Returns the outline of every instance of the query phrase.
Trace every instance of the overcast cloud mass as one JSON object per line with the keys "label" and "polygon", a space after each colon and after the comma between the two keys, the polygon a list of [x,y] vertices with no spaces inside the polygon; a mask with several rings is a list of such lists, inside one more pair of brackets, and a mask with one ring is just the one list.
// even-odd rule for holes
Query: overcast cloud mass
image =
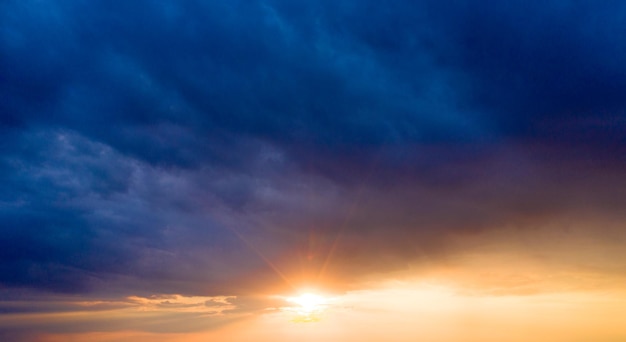
{"label": "overcast cloud mass", "polygon": [[[523,252],[552,270],[582,270],[595,280],[571,286],[596,286],[600,275],[624,276],[626,255],[619,245],[626,240],[626,39],[626,3],[621,1],[390,1],[78,1],[5,0],[0,5],[0,290],[5,300],[40,295],[75,295],[114,298],[168,294],[191,296],[250,296],[270,289],[320,281],[340,292],[355,288],[375,275],[407,271],[419,274],[437,265],[451,265],[462,251],[483,250],[480,237],[503,244],[494,254]],[[497,285],[518,292],[517,281],[497,279]],[[3,312],[21,312],[26,309],[3,305]]]}

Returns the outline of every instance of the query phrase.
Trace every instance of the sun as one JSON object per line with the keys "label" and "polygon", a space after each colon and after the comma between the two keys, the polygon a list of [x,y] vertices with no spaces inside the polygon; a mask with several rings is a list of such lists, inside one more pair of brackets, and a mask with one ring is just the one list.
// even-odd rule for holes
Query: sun
{"label": "sun", "polygon": [[328,299],[318,294],[307,292],[295,297],[291,297],[287,299],[290,302],[299,305],[300,310],[306,313],[310,313],[321,310],[328,303]]}
{"label": "sun", "polygon": [[298,322],[318,322],[321,314],[327,309],[331,302],[331,298],[325,296],[314,292],[304,292],[294,297],[285,297],[286,301],[292,304],[292,305],[285,309],[290,312],[295,313],[295,317],[293,317],[293,321]]}

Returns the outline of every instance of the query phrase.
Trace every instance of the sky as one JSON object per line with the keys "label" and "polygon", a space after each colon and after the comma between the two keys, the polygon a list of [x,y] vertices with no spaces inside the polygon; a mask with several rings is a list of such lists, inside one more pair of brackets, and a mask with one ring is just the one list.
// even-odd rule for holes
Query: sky
{"label": "sky", "polygon": [[[530,341],[624,341],[626,331],[617,318],[626,316],[626,66],[626,3],[622,1],[478,1],[268,0],[196,1],[4,0],[0,6],[0,340],[24,342],[79,341],[381,341]],[[311,306],[301,305],[303,292],[322,298]]]}

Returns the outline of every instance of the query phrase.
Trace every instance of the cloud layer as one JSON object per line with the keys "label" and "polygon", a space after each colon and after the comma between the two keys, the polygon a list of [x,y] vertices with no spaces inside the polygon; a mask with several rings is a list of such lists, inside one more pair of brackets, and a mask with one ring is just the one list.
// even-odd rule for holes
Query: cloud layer
{"label": "cloud layer", "polygon": [[[6,1],[0,4],[0,177],[0,284],[6,288],[75,293],[96,292],[122,296],[172,292],[193,295],[226,295],[256,292],[277,286],[330,278],[337,288],[347,288],[374,274],[406,269],[427,261],[438,263],[466,247],[448,242],[451,236],[488,233],[504,228],[560,230],[576,222],[589,222],[581,229],[622,238],[626,159],[626,44],[623,40],[626,5],[620,2],[482,2],[460,1],[444,6],[434,1],[381,3],[370,1],[324,1],[304,4],[291,1],[219,2],[136,1],[128,4],[111,4],[105,1]],[[558,259],[559,264],[577,263],[568,249]],[[569,235],[550,235],[557,241]]]}

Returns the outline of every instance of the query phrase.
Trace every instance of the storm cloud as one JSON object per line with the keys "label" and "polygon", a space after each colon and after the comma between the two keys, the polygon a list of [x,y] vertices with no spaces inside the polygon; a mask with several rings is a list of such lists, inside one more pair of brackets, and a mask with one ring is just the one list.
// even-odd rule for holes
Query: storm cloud
{"label": "storm cloud", "polygon": [[616,1],[481,2],[457,1],[443,5],[435,1],[328,1],[306,2],[282,1],[135,1],[125,4],[102,1],[8,1],[0,3],[0,249],[0,285],[9,289],[25,288],[66,293],[105,292],[122,296],[167,293],[216,296],[251,293],[267,287],[326,276],[341,280],[335,286],[346,289],[369,275],[443,260],[461,246],[448,244],[448,238],[460,234],[489,234],[502,228],[551,229],[603,217],[618,240],[624,238],[619,225],[624,222],[626,155],[626,44],[624,40],[626,4]]}

